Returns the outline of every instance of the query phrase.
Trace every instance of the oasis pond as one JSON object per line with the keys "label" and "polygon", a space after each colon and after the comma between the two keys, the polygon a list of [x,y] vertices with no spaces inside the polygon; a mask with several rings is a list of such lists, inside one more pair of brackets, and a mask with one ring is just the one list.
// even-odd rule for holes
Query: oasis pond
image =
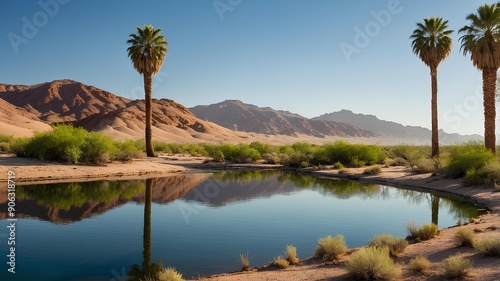
{"label": "oasis pond", "polygon": [[287,244],[296,245],[299,258],[312,257],[319,238],[328,235],[344,234],[348,247],[365,246],[375,234],[389,233],[401,237],[407,236],[406,223],[413,220],[417,225],[434,222],[441,228],[452,226],[459,220],[466,221],[481,214],[481,210],[471,204],[426,193],[373,184],[278,171],[235,171],[201,172],[198,171],[145,180],[109,181],[39,185],[18,185],[16,191],[16,273],[7,272],[7,200],[0,201],[2,270],[0,280],[33,280],[46,281],[90,280],[109,281],[138,280],[146,269],[153,269],[160,263],[166,267],[173,266],[187,278],[240,270],[240,253],[248,253],[252,267],[270,263],[274,257],[282,254]]}

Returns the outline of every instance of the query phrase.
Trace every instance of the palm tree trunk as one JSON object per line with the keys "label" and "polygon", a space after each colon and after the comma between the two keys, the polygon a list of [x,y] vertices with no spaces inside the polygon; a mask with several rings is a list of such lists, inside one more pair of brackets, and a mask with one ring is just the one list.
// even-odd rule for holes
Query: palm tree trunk
{"label": "palm tree trunk", "polygon": [[483,94],[484,114],[485,144],[486,148],[490,150],[494,153],[496,153],[496,140],[495,129],[496,109],[495,105],[496,87],[496,83],[497,69],[493,69],[483,69],[482,76],[483,74]]}
{"label": "palm tree trunk", "polygon": [[152,143],[152,74],[148,73],[144,73],[144,79],[145,99],[145,103],[146,117],[145,124],[146,122],[145,130],[146,152],[148,157],[155,157],[154,149]]}
{"label": "palm tree trunk", "polygon": [[439,142],[438,119],[437,96],[438,89],[437,86],[437,67],[431,66],[431,88],[432,92],[431,97],[431,108],[432,130],[432,135],[431,139],[432,147],[432,157],[439,157]]}

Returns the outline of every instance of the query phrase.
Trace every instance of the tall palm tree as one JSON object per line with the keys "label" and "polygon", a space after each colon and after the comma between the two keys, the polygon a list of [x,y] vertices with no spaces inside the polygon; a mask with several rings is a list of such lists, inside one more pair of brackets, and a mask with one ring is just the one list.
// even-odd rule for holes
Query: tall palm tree
{"label": "tall palm tree", "polygon": [[432,156],[435,157],[439,156],[438,118],[437,101],[437,94],[438,90],[437,85],[437,69],[440,63],[450,54],[452,46],[452,41],[450,34],[454,31],[448,29],[448,20],[445,21],[441,18],[425,18],[423,23],[417,23],[417,27],[411,36],[413,53],[419,57],[430,69],[431,81],[431,101],[432,135],[431,141],[432,143]]}
{"label": "tall palm tree", "polygon": [[157,29],[150,25],[146,25],[142,28],[137,26],[137,34],[129,34],[130,39],[126,42],[131,45],[127,49],[129,58],[131,59],[134,67],[139,73],[143,75],[144,81],[145,96],[146,118],[145,136],[146,144],[146,152],[148,157],[154,157],[155,155],[152,143],[152,130],[151,126],[152,120],[152,77],[159,72],[163,63],[164,59],[168,52],[166,47],[168,43],[165,40],[163,35],[160,35],[161,31],[158,27]]}
{"label": "tall palm tree", "polygon": [[465,18],[471,22],[458,31],[465,34],[460,38],[461,44],[461,49],[464,55],[470,54],[474,66],[482,71],[483,87],[484,123],[485,146],[494,153],[496,152],[495,120],[496,116],[495,100],[497,71],[500,66],[500,4],[484,4],[477,9],[477,14],[471,13]]}

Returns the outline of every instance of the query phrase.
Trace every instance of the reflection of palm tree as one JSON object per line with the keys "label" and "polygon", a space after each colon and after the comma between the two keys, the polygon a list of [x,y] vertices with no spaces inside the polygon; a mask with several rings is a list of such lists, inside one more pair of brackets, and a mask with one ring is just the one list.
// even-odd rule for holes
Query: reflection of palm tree
{"label": "reflection of palm tree", "polygon": [[145,277],[152,276],[156,275],[162,268],[161,262],[151,263],[151,215],[152,197],[152,193],[153,179],[147,179],[146,182],[145,200],[144,211],[144,217],[143,240],[143,258],[142,267],[140,267],[136,264],[132,265],[131,269],[129,272],[129,281],[141,280]]}
{"label": "reflection of palm tree", "polygon": [[439,208],[440,200],[439,196],[433,195],[431,193],[432,202],[431,206],[432,204],[431,210],[432,208],[431,220],[433,224],[438,225]]}

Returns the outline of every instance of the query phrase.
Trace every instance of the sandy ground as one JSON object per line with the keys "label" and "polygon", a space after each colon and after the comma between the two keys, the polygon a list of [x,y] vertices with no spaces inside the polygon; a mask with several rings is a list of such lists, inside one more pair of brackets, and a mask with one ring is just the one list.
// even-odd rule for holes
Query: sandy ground
{"label": "sandy ground", "polygon": [[[219,168],[212,164],[202,164],[205,159],[179,156],[138,159],[128,163],[114,163],[103,166],[91,166],[62,164],[48,161],[2,156],[0,160],[0,175],[4,175],[0,180],[0,191],[6,186],[7,171],[12,171],[16,172],[16,180],[18,184],[70,181],[85,181],[101,179],[119,179],[157,176],[184,171],[194,168]],[[401,168],[384,168],[382,173],[377,175],[362,175],[362,169],[352,169],[349,175],[338,175],[335,170],[302,170],[306,172],[326,177],[343,177],[357,180],[402,187],[407,189],[426,190],[452,197],[462,198],[488,208],[491,212],[481,217],[474,222],[461,227],[471,228],[477,232],[475,237],[494,237],[500,240],[500,192],[492,187],[463,187],[458,180],[445,179],[444,177],[427,174],[414,175],[406,172]],[[467,280],[500,280],[500,257],[484,257],[471,248],[457,246],[453,239],[454,235],[459,226],[441,230],[438,236],[430,240],[410,245],[402,256],[395,259],[402,265],[405,280],[444,280],[440,270],[441,261],[452,254],[459,253],[472,259],[475,266]],[[245,272],[240,272],[218,275],[200,279],[213,281],[258,280],[346,280],[347,274],[344,264],[350,258],[348,253],[336,264],[328,263],[312,258],[305,259],[301,265],[290,267],[284,270],[280,270],[273,266],[265,266]],[[432,263],[432,268],[425,274],[412,273],[407,266],[409,260],[419,255],[426,256]],[[238,168],[255,168],[255,165],[237,165]],[[220,168],[235,168],[229,165]]]}

